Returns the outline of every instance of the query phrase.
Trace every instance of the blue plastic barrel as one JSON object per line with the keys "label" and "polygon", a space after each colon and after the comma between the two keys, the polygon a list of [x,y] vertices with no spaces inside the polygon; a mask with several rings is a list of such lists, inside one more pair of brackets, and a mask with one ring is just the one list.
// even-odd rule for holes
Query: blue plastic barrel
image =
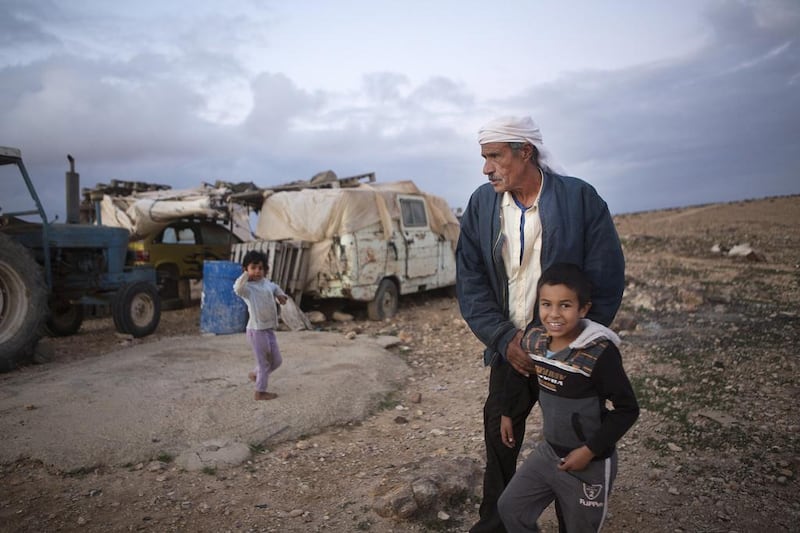
{"label": "blue plastic barrel", "polygon": [[203,284],[201,304],[200,328],[202,332],[218,334],[228,334],[244,332],[248,319],[248,313],[246,305],[242,299],[233,292],[234,281],[243,273],[241,264],[230,261],[211,261],[205,260],[203,266]]}

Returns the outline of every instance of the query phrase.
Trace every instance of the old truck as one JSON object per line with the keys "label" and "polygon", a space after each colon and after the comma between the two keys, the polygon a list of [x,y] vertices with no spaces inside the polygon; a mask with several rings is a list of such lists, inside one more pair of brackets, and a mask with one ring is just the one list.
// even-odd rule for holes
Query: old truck
{"label": "old truck", "polygon": [[0,146],[0,167],[16,166],[24,183],[27,201],[22,209],[17,208],[22,199],[4,195],[0,200],[0,371],[7,371],[32,354],[36,343],[43,333],[54,335],[69,335],[78,331],[83,320],[85,306],[109,306],[117,331],[139,337],[149,335],[156,329],[160,319],[160,301],[156,286],[156,271],[151,268],[126,267],[126,256],[128,252],[128,230],[80,223],[79,194],[79,176],[74,169],[74,159],[69,155],[70,170],[66,173],[67,209],[67,223],[55,223],[48,221],[45,211],[23,161],[20,149]]}
{"label": "old truck", "polygon": [[255,187],[251,184],[233,184],[219,181],[213,185],[204,183],[198,187],[175,189],[168,185],[114,179],[108,184],[98,184],[92,189],[83,189],[83,201],[81,206],[91,221],[109,226],[125,228],[130,232],[128,264],[153,266],[156,270],[162,304],[171,307],[190,305],[191,296],[190,283],[202,279],[203,261],[229,259],[231,245],[251,238],[249,214],[242,205],[228,203],[227,198],[235,189]]}
{"label": "old truck", "polygon": [[366,303],[368,318],[380,321],[396,314],[400,295],[454,286],[456,271],[454,251],[459,231],[458,220],[442,198],[423,192],[411,181],[376,183],[374,172],[341,179],[328,175],[306,187],[264,190],[262,194],[259,217],[255,234],[260,240],[233,245],[232,259],[238,262],[247,250],[256,249],[267,252],[273,280],[286,285],[284,290],[313,298],[341,298]]}

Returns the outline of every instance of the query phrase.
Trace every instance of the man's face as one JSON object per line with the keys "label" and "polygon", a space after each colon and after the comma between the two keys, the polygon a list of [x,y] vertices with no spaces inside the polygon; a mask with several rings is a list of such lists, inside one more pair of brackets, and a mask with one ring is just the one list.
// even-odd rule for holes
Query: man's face
{"label": "man's face", "polygon": [[488,177],[494,188],[495,192],[499,193],[516,190],[523,184],[525,173],[530,162],[531,151],[527,145],[522,149],[516,152],[512,151],[508,143],[502,142],[490,143],[481,145],[481,155],[484,159],[483,173]]}

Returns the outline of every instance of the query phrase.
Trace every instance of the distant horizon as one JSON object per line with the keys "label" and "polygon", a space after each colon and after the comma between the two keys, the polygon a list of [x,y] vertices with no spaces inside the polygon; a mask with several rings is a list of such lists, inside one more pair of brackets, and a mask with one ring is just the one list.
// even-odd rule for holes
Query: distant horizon
{"label": "distant horizon", "polygon": [[[631,215],[659,211],[690,208],[716,204],[728,204],[763,200],[786,197],[800,196],[800,183],[797,191],[759,196],[744,196],[737,198],[699,200],[691,203],[624,209],[614,209],[615,203],[626,203],[607,191],[598,190],[608,205],[611,216]],[[23,149],[23,159],[48,217],[51,221],[57,219],[61,221],[66,219],[66,204],[64,178],[65,171],[60,172],[61,178],[58,183],[61,193],[60,200],[52,196],[53,184],[34,174],[28,163]],[[80,182],[81,200],[85,190],[89,190],[101,184],[109,184],[112,180],[127,181],[139,181],[145,183],[166,185],[174,189],[179,189],[199,187],[204,183],[213,185],[216,180],[201,180],[194,184],[186,183],[174,184],[166,183],[170,180],[142,180],[114,177],[97,181],[91,186],[85,185],[79,161],[76,166],[76,172],[81,175]],[[454,212],[458,209],[465,209],[471,193],[482,183],[479,183],[469,191],[462,205],[454,205],[440,193],[428,189],[412,178],[407,179],[413,182],[424,192],[442,197]],[[298,180],[310,180],[315,173],[304,178],[299,177],[269,185],[254,183],[257,187],[265,188]],[[10,211],[4,204],[15,204],[17,201],[7,202],[5,196],[1,196],[0,211]],[[0,173],[0,184],[8,184],[8,178],[4,178]],[[341,174],[337,172],[337,176],[344,177],[357,174]],[[230,181],[230,183],[248,183],[251,181]],[[375,172],[378,181],[384,182],[380,178],[380,172]],[[65,155],[63,169],[67,168]],[[389,181],[404,181],[403,179]],[[585,180],[591,184],[590,180]]]}
{"label": "distant horizon", "polygon": [[644,209],[636,211],[620,212],[611,212],[612,216],[619,216],[643,214],[660,211],[676,210],[703,207],[711,205],[719,205],[754,202],[780,198],[800,197],[800,192],[792,193],[772,195],[761,197],[756,197],[737,199],[733,200],[715,201],[704,202],[696,204],[648,209]]}

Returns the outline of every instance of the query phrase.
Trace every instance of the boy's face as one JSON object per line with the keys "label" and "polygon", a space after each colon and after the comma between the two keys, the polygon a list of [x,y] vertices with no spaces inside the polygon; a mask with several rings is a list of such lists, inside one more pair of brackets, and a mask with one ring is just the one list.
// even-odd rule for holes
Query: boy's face
{"label": "boy's face", "polygon": [[248,275],[248,281],[259,281],[264,278],[265,274],[264,264],[260,262],[255,262],[247,265],[246,269],[245,269]]}
{"label": "boy's face", "polygon": [[590,302],[580,308],[577,293],[563,284],[556,285],[543,285],[539,291],[539,312],[542,323],[553,340],[562,348],[577,338],[581,331],[580,320],[585,317],[591,305]]}

